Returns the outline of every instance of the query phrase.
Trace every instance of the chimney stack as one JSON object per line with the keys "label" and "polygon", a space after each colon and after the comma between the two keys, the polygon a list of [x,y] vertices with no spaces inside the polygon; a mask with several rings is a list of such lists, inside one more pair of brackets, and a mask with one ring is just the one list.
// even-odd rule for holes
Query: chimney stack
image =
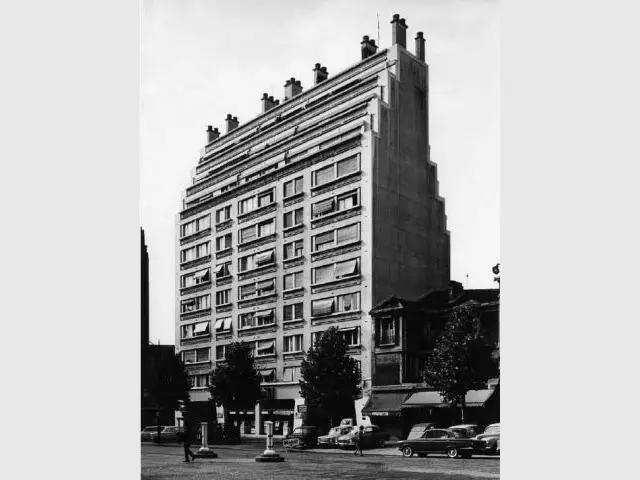
{"label": "chimney stack", "polygon": [[292,77],[288,80],[287,80],[284,86],[285,88],[285,100],[289,99],[301,93],[303,89],[301,82]]}
{"label": "chimney stack", "polygon": [[324,81],[328,78],[328,74],[327,69],[326,67],[322,67],[320,63],[316,63],[314,70],[313,68],[314,74],[314,85],[316,85]]}
{"label": "chimney stack", "polygon": [[233,130],[238,127],[239,123],[237,117],[232,117],[231,114],[228,114],[225,121],[226,121],[227,133],[231,132]]}
{"label": "chimney stack", "polygon": [[217,128],[213,129],[212,125],[208,125],[206,133],[207,133],[207,143],[209,143],[218,138],[220,134]]}
{"label": "chimney stack", "polygon": [[393,19],[390,23],[392,24],[392,45],[398,44],[404,48],[406,48],[406,31],[408,27],[405,22],[404,18],[401,19],[398,14],[394,14]]}
{"label": "chimney stack", "polygon": [[278,105],[279,105],[279,100],[274,100],[274,96],[268,96],[267,93],[263,93],[262,99],[262,113],[264,113],[268,111]]}
{"label": "chimney stack", "polygon": [[365,35],[361,43],[361,59],[363,60],[375,54],[377,50],[377,47],[374,39],[369,40],[369,36]]}
{"label": "chimney stack", "polygon": [[425,63],[425,40],[423,34],[423,32],[417,32],[417,36],[415,38],[415,56],[420,60]]}

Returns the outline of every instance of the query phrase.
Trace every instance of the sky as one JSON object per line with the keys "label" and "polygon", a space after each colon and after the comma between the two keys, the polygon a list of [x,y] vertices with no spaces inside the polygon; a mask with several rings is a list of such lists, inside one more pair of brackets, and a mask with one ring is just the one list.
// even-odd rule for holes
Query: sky
{"label": "sky", "polygon": [[430,76],[429,92],[431,160],[437,164],[440,192],[445,199],[448,229],[451,233],[451,279],[461,281],[468,288],[495,288],[491,267],[500,261],[500,3],[493,0],[340,1],[244,0],[143,0],[141,24],[141,176],[140,181],[141,217],[150,256],[150,340],[155,343],[174,344],[175,254],[175,224],[182,198],[205,143],[206,125],[211,125],[223,132],[227,113],[237,116],[241,125],[260,114],[262,93],[283,99],[285,81],[291,77],[301,80],[304,89],[312,87],[315,62],[327,67],[330,77],[359,61],[361,36],[368,35],[382,48],[391,47],[391,19],[395,12],[407,20],[407,48],[413,53],[416,32],[424,31]]}

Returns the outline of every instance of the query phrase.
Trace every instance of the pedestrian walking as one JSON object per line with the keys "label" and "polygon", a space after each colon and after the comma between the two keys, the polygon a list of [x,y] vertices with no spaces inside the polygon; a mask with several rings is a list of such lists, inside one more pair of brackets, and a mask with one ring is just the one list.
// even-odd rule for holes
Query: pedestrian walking
{"label": "pedestrian walking", "polygon": [[360,452],[360,456],[363,456],[362,447],[364,426],[361,425],[355,437],[355,450],[354,455],[357,455],[359,450]]}
{"label": "pedestrian walking", "polygon": [[190,464],[190,457],[194,461],[196,457],[194,453],[190,449],[193,439],[193,433],[192,429],[187,426],[186,425],[184,431],[182,435],[184,452],[185,460],[183,461]]}

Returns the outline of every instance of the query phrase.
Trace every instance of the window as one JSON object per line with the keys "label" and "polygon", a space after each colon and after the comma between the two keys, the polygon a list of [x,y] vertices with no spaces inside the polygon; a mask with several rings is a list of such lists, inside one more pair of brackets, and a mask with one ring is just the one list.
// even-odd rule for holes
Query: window
{"label": "window", "polygon": [[286,198],[301,193],[303,189],[303,177],[299,177],[295,179],[288,181],[284,183],[283,192],[283,197]]}
{"label": "window", "polygon": [[248,298],[264,296],[271,295],[275,293],[275,279],[267,279],[269,280],[264,280],[245,285],[240,286],[238,290],[240,301]]}
{"label": "window", "polygon": [[359,188],[348,192],[313,204],[312,209],[312,215],[314,218],[329,214],[329,213],[343,211],[359,205]]}
{"label": "window", "polygon": [[380,320],[379,343],[381,345],[387,345],[396,343],[396,338],[395,319],[391,318],[383,318]]}
{"label": "window", "polygon": [[272,383],[276,382],[275,369],[270,369],[268,370],[262,370],[259,372],[262,380],[262,383]]}
{"label": "window", "polygon": [[247,213],[255,209],[256,201],[255,203],[256,198],[254,197],[250,197],[250,198],[243,200],[239,202],[239,213],[242,214]]}
{"label": "window", "polygon": [[258,198],[258,208],[266,206],[272,204],[275,200],[274,191],[273,189],[269,191],[258,195],[257,200]]}
{"label": "window", "polygon": [[354,156],[338,162],[337,161],[336,167],[337,165],[337,178],[339,178],[350,174],[359,171],[360,166],[359,165],[359,160],[357,156]]}
{"label": "window", "polygon": [[266,310],[254,312],[249,312],[238,315],[238,328],[241,329],[271,325],[275,323],[275,313],[273,309]]}
{"label": "window", "polygon": [[224,290],[216,292],[216,305],[218,306],[225,305],[230,303],[230,295],[231,289],[226,289],[228,290]]}
{"label": "window", "polygon": [[303,224],[303,208],[299,208],[294,211],[288,212],[284,214],[284,228],[290,228],[299,225]]}
{"label": "window", "polygon": [[357,156],[352,156],[352,157],[342,160],[313,172],[313,186],[319,186],[327,183],[360,170],[359,157]]}
{"label": "window", "polygon": [[265,221],[258,224],[258,237],[263,237],[275,233],[275,220],[273,219],[271,220]]}
{"label": "window", "polygon": [[216,211],[216,223],[221,223],[225,221],[230,219],[231,207],[232,206],[226,206],[222,208],[221,208]]}
{"label": "window", "polygon": [[208,381],[208,374],[195,374],[197,375],[192,375],[188,376],[189,382],[192,388],[204,388],[208,387],[209,382]]}
{"label": "window", "polygon": [[303,349],[303,334],[298,335],[284,336],[284,352],[287,353],[301,352]]}
{"label": "window", "polygon": [[210,227],[210,214],[202,217],[195,220],[189,222],[181,226],[181,237],[185,237],[199,232],[204,230]]}
{"label": "window", "polygon": [[239,268],[239,272],[244,272],[248,270],[271,264],[275,262],[274,254],[274,250],[272,249],[267,251],[256,254],[243,257],[239,258],[238,263]]}
{"label": "window", "polygon": [[347,329],[340,331],[340,332],[346,343],[348,347],[356,346],[360,345],[360,327],[355,327],[353,328]]}
{"label": "window", "polygon": [[240,237],[239,242],[241,244],[249,242],[255,239],[256,237],[256,227],[257,226],[254,225],[247,227],[240,230],[239,233]]}
{"label": "window", "polygon": [[260,341],[256,342],[256,356],[259,357],[264,356],[275,355],[275,340],[268,340],[264,341]]}
{"label": "window", "polygon": [[210,332],[210,321],[202,322],[181,326],[181,339],[187,339],[202,336],[208,335]]}
{"label": "window", "polygon": [[210,254],[209,248],[210,242],[206,242],[201,244],[185,249],[181,251],[181,262],[186,262],[200,258]]}
{"label": "window", "polygon": [[230,272],[231,262],[229,261],[222,264],[216,266],[216,270],[215,271],[217,280],[218,279],[230,276]]}
{"label": "window", "polygon": [[231,232],[227,234],[216,238],[216,251],[221,251],[226,249],[231,248],[232,240]]}
{"label": "window", "polygon": [[186,350],[182,352],[182,358],[184,363],[193,363],[206,362],[210,361],[210,347],[191,350]]}
{"label": "window", "polygon": [[358,274],[359,258],[315,268],[312,271],[312,280],[314,284],[318,284],[341,279]]}
{"label": "window", "polygon": [[185,313],[198,311],[203,309],[210,308],[210,295],[206,294],[181,301],[181,313]]}
{"label": "window", "polygon": [[314,186],[318,186],[322,185],[331,181],[335,178],[335,168],[334,164],[329,166],[325,167],[318,170],[313,173]]}
{"label": "window", "polygon": [[299,366],[296,366],[292,367],[285,367],[284,370],[284,376],[283,381],[288,382],[298,382],[300,378],[300,368]]}
{"label": "window", "polygon": [[289,290],[298,288],[302,287],[303,281],[303,271],[293,273],[284,275],[284,290]]}
{"label": "window", "polygon": [[226,356],[226,353],[227,345],[219,345],[217,346],[216,347],[216,360],[224,360]]}
{"label": "window", "polygon": [[231,321],[232,321],[231,317],[227,317],[225,318],[221,318],[217,319],[215,325],[215,329],[216,333],[226,333],[231,331]]}
{"label": "window", "polygon": [[290,305],[285,305],[283,311],[283,322],[298,320],[303,319],[303,302]]}
{"label": "window", "polygon": [[312,241],[313,251],[317,252],[338,246],[354,242],[360,240],[360,223],[356,223],[351,225],[350,225],[326,232],[314,236]]}
{"label": "window", "polygon": [[296,240],[298,241],[291,242],[284,245],[284,259],[286,260],[294,258],[300,258],[303,254],[303,240]]}
{"label": "window", "polygon": [[209,268],[202,270],[198,271],[188,274],[181,276],[181,288],[185,288],[209,282],[210,281]]}
{"label": "window", "polygon": [[360,295],[359,291],[354,293],[341,295],[324,299],[314,300],[312,302],[312,316],[328,315],[334,313],[339,313],[359,310],[360,306]]}

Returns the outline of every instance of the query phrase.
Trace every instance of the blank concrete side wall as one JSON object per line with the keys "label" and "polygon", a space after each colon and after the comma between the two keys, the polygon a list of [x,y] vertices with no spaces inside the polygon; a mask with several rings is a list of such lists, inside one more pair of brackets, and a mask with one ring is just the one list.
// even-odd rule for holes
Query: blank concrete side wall
{"label": "blank concrete side wall", "polygon": [[390,69],[387,94],[388,106],[383,103],[380,108],[379,134],[374,143],[373,242],[373,301],[374,305],[391,294],[409,298],[418,297],[431,288],[444,288],[449,280],[449,242],[444,213],[444,202],[437,197],[436,188],[437,182],[435,166],[429,162],[427,66],[398,46],[394,47],[389,53],[390,61],[396,60],[395,68]]}

